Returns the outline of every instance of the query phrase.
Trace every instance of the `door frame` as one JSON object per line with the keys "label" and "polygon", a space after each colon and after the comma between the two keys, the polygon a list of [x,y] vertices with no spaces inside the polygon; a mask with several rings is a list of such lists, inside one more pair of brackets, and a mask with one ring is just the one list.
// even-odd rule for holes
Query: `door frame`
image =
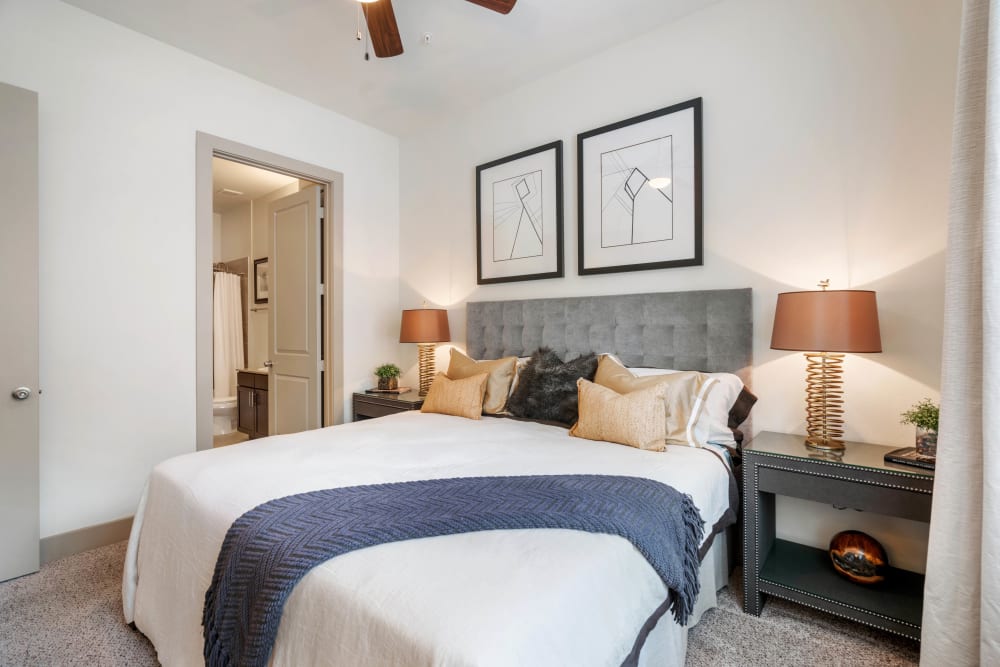
{"label": "door frame", "polygon": [[196,441],[198,450],[211,449],[213,444],[212,395],[213,355],[212,272],[213,248],[213,191],[212,158],[217,157],[315,182],[326,187],[323,228],[324,241],[323,308],[325,315],[323,349],[324,362],[323,385],[324,393],[323,426],[342,423],[344,410],[343,353],[343,174],[338,172],[201,132],[196,132],[196,412]]}

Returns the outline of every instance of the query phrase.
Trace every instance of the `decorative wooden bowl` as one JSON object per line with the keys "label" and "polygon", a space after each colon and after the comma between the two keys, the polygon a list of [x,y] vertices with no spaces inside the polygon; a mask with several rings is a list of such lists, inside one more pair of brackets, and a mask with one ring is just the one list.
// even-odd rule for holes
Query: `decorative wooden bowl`
{"label": "decorative wooden bowl", "polygon": [[889,564],[886,552],[880,543],[869,535],[859,531],[848,530],[837,533],[830,541],[829,552],[834,569],[844,577],[856,583],[867,585],[877,584],[883,581]]}

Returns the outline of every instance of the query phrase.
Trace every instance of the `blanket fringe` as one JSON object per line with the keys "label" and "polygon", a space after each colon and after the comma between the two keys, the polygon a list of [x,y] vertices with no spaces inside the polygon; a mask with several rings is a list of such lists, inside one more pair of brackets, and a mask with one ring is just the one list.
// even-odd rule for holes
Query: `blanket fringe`
{"label": "blanket fringe", "polygon": [[703,521],[690,495],[684,494],[682,515],[686,534],[683,547],[683,558],[684,562],[683,573],[684,581],[682,586],[678,588],[676,595],[672,596],[671,609],[674,619],[680,624],[685,626],[693,610],[700,590],[699,569],[700,565],[699,550],[704,532]]}

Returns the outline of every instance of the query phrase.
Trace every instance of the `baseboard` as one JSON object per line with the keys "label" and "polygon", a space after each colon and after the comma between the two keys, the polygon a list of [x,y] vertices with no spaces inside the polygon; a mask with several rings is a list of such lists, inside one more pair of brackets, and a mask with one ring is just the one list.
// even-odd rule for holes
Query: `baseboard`
{"label": "baseboard", "polygon": [[123,541],[128,539],[134,517],[127,517],[122,519],[83,528],[47,537],[40,540],[40,561],[44,564],[69,556],[100,547]]}

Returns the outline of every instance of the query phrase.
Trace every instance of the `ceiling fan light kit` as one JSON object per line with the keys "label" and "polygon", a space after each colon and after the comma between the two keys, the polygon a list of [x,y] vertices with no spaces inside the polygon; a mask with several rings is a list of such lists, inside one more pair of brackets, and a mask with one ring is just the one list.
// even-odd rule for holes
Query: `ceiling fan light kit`
{"label": "ceiling fan light kit", "polygon": [[[393,57],[402,54],[404,50],[392,5],[391,0],[358,0],[363,13],[376,57],[383,58]],[[514,7],[517,0],[468,0],[466,1],[504,15],[509,13]],[[425,35],[425,43],[429,43],[429,39]]]}

